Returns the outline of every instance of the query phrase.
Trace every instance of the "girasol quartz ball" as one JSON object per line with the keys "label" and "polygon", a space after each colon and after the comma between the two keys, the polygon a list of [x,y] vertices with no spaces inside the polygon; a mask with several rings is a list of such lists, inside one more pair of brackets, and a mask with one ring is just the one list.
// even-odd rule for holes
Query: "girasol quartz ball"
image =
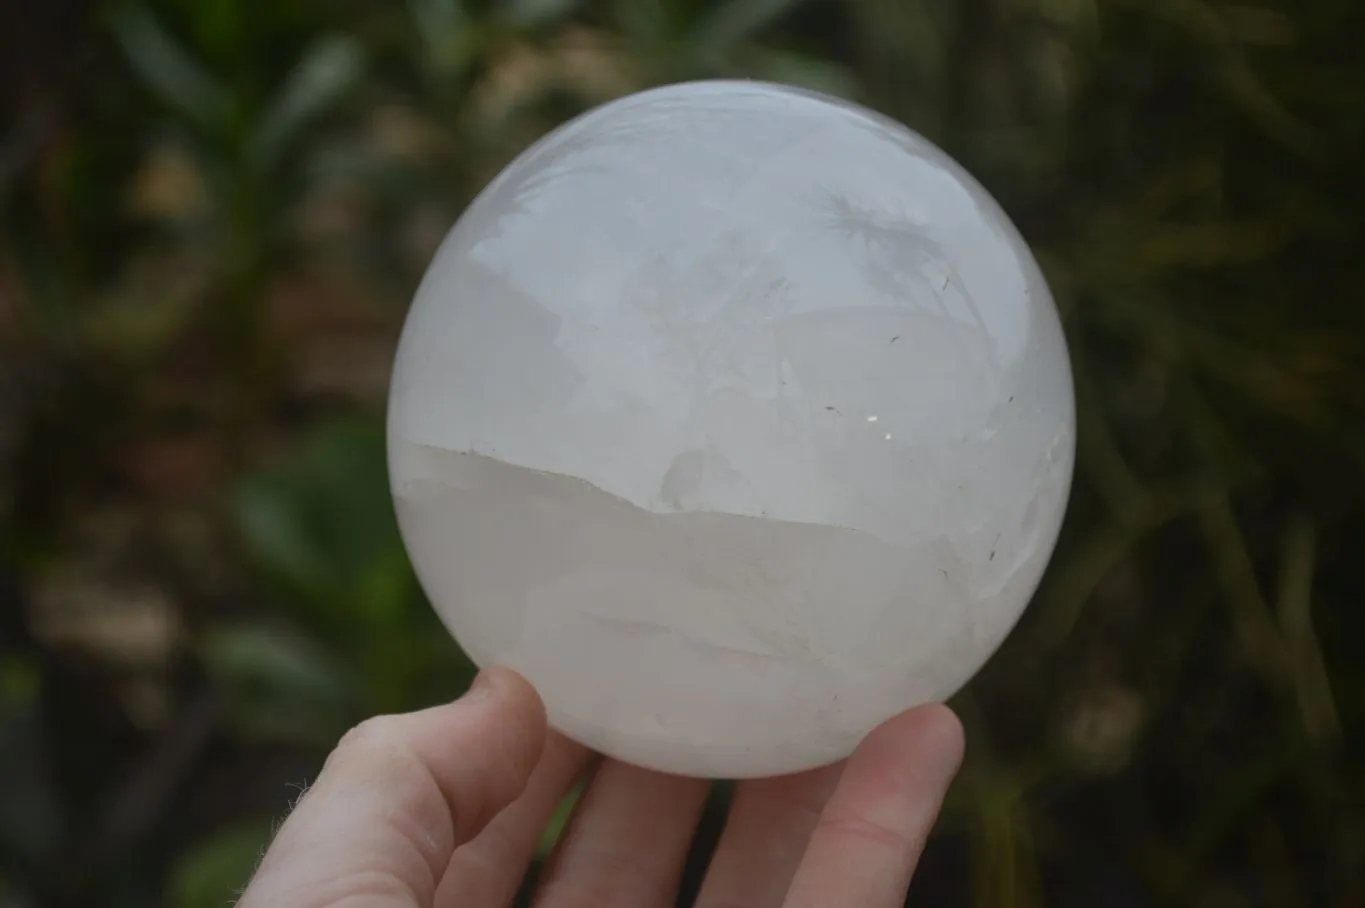
{"label": "girasol quartz ball", "polygon": [[543,694],[553,726],[598,751],[644,766],[693,776],[746,777],[790,772],[842,759],[873,726],[909,706],[947,698],[977,671],[1017,621],[1051,556],[1069,491],[1074,453],[1074,405],[1068,354],[1050,291],[1021,236],[987,192],[944,153],[906,128],[859,107],[792,88],[749,82],[699,82],[654,89],[607,104],[561,127],[514,160],[469,207],[440,248],[410,310],[394,366],[388,434],[392,490],[407,550],[434,607],[473,660],[519,669]]}

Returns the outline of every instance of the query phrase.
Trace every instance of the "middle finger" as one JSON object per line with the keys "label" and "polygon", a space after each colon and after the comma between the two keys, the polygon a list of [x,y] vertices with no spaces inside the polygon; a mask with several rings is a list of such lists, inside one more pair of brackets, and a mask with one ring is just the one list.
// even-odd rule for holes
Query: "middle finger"
{"label": "middle finger", "polygon": [[604,760],[588,788],[545,874],[535,903],[538,908],[600,908],[620,905],[635,908],[667,908],[673,904],[688,849],[709,788],[708,782],[649,771],[612,760]]}

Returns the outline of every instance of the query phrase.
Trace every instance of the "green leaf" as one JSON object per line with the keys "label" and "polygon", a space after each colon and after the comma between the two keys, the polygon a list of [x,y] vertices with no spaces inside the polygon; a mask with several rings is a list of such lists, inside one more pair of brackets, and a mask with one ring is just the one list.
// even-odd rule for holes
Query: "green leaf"
{"label": "green leaf", "polygon": [[342,100],[352,87],[358,83],[364,70],[364,58],[358,43],[351,39],[334,35],[322,39],[306,52],[262,117],[252,138],[252,153],[259,163],[267,164],[278,158],[293,138],[307,126]]}
{"label": "green leaf", "polygon": [[364,614],[369,620],[377,622],[392,622],[419,593],[414,575],[404,550],[398,547],[380,553],[370,560],[359,573],[354,586],[354,591],[357,610]]}
{"label": "green leaf", "polygon": [[146,86],[164,102],[203,127],[212,130],[224,129],[231,111],[231,98],[227,89],[178,42],[144,6],[130,5],[114,11],[110,24],[115,36],[133,68]]}
{"label": "green leaf", "polygon": [[537,859],[546,859],[555,848],[563,834],[583,792],[584,785],[579,784],[569,791],[560,801],[543,830],[537,849]]}
{"label": "green leaf", "polygon": [[464,30],[467,25],[467,17],[458,0],[408,0],[409,13],[420,36],[427,41],[443,40],[448,36]]}
{"label": "green leaf", "polygon": [[262,477],[246,483],[236,497],[234,509],[238,531],[253,560],[298,592],[317,597],[325,597],[331,587],[327,559],[303,522],[298,507],[285,483]]}
{"label": "green leaf", "polygon": [[1270,92],[1247,66],[1239,62],[1224,65],[1218,72],[1219,83],[1233,103],[1252,124],[1268,137],[1309,158],[1321,157],[1323,150],[1322,137]]}
{"label": "green leaf", "polygon": [[304,638],[271,628],[256,626],[226,627],[213,632],[205,639],[204,654],[206,662],[215,672],[229,679],[263,684],[282,697],[295,700],[308,700],[320,703],[343,703],[351,695],[350,686],[343,668],[325,652]]}
{"label": "green leaf", "polygon": [[577,10],[582,4],[582,0],[502,0],[500,5],[503,16],[509,21],[520,28],[527,29],[541,28],[559,22]]}
{"label": "green leaf", "polygon": [[235,721],[246,734],[255,738],[329,744],[359,717],[361,698],[348,667],[308,639],[276,628],[251,626],[221,628],[207,635],[201,651],[210,675],[230,692]]}
{"label": "green leaf", "polygon": [[408,0],[408,8],[416,31],[425,47],[427,64],[440,77],[449,77],[464,70],[476,53],[476,34],[467,15],[458,0]]}
{"label": "green leaf", "polygon": [[399,535],[388,484],[382,422],[366,417],[340,420],[320,427],[288,461],[248,479],[240,488],[233,505],[238,528],[247,551],[268,582],[279,584],[278,592],[338,628],[370,627],[390,623],[421,599]]}
{"label": "green leaf", "polygon": [[664,0],[617,0],[613,5],[614,16],[623,32],[634,40],[647,43],[664,41],[671,37],[673,18]]}
{"label": "green leaf", "polygon": [[21,657],[11,657],[0,663],[0,707],[7,707],[12,704],[27,705],[35,700],[39,692],[42,678],[41,673],[33,660]]}
{"label": "green leaf", "polygon": [[271,823],[267,820],[259,820],[222,829],[185,851],[177,860],[172,870],[169,885],[170,904],[176,908],[225,908],[233,903],[253,874],[261,856],[271,837]]}
{"label": "green leaf", "polygon": [[754,37],[756,33],[771,25],[797,7],[803,4],[806,0],[731,0],[717,6],[701,19],[694,29],[692,39],[702,51],[712,53],[720,53],[731,49],[737,45]]}
{"label": "green leaf", "polygon": [[252,37],[248,29],[259,34],[265,26],[260,19],[251,15],[253,11],[239,0],[195,0],[188,2],[181,1],[177,5],[179,14],[185,17],[193,34],[195,44],[219,59],[227,59],[241,52],[245,41]]}
{"label": "green leaf", "polygon": [[858,82],[854,73],[840,64],[813,56],[794,52],[763,49],[757,56],[752,73],[762,79],[796,86],[842,98],[852,98],[858,96]]}

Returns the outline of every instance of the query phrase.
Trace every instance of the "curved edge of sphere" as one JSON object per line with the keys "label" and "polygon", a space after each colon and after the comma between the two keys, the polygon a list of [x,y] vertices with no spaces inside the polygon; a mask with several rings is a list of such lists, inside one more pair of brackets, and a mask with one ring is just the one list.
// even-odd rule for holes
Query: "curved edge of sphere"
{"label": "curved edge of sphere", "polygon": [[474,661],[518,668],[542,691],[554,726],[598,751],[651,768],[690,775],[737,777],[786,773],[842,759],[875,724],[916,703],[945,700],[966,683],[1004,640],[1034,593],[1057,540],[1074,464],[1074,401],[1065,342],[1048,287],[1024,241],[988,193],[944,153],[900,125],[848,103],[764,83],[707,82],[657,88],[605,105],[559,128],[518,157],[471,205],[439,250],[408,316],[395,366],[389,413],[390,475],[404,540],[428,597]]}

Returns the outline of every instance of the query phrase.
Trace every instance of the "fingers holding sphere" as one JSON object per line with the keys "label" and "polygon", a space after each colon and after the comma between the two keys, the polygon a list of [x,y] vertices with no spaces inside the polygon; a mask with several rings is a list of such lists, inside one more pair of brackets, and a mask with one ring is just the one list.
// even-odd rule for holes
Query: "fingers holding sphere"
{"label": "fingers holding sphere", "polygon": [[856,905],[868,908],[899,908],[903,903],[914,869],[950,784],[962,761],[964,746],[962,725],[950,710],[937,704],[911,709],[872,731],[850,758],[839,781],[812,832],[807,849],[792,882],[786,903],[789,908],[820,908],[831,905]]}
{"label": "fingers holding sphere", "polygon": [[468,694],[455,702],[414,713],[369,719],[347,734],[327,760],[316,782],[284,823],[238,905],[253,908],[286,904],[300,908],[335,905],[343,899],[361,899],[374,908],[429,907],[455,848],[475,837],[495,816],[521,795],[540,759],[547,735],[545,712],[539,696],[524,678],[503,668],[483,671]]}

